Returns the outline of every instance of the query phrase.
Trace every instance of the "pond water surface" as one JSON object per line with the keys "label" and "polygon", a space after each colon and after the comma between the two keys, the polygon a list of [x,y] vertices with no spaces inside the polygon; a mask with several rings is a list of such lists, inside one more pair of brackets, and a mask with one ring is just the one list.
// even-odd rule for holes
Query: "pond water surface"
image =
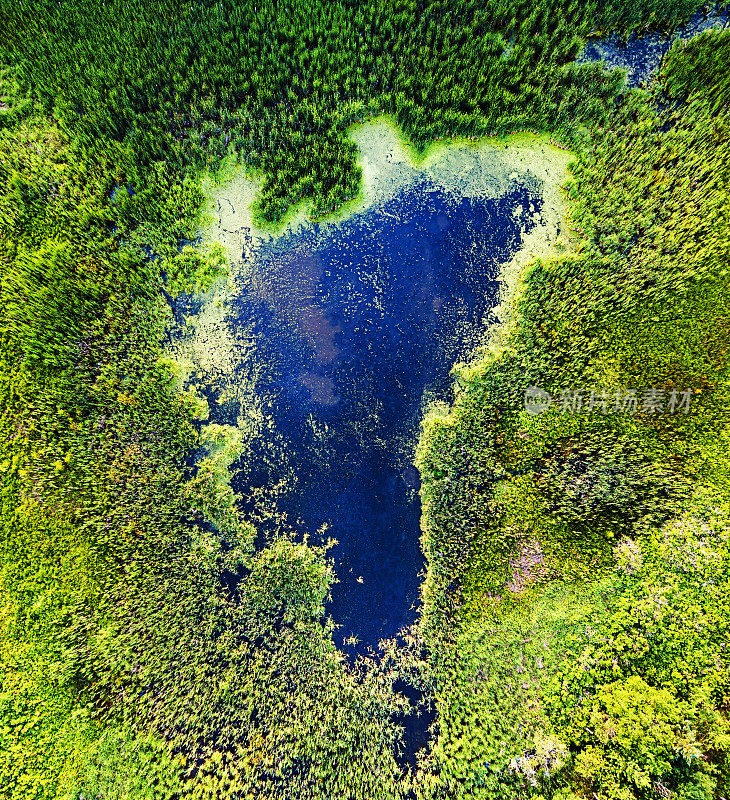
{"label": "pond water surface", "polygon": [[192,337],[197,386],[209,402],[209,422],[235,427],[243,436],[240,458],[231,466],[231,484],[247,514],[258,520],[261,532],[283,525],[314,544],[337,540],[330,550],[338,579],[327,611],[338,625],[335,642],[352,655],[365,652],[416,620],[421,572],[419,477],[413,463],[420,421],[431,400],[451,400],[451,368],[484,343],[498,298],[500,272],[534,230],[550,227],[544,207],[544,182],[525,165],[518,173],[506,160],[497,170],[493,148],[486,169],[472,151],[453,152],[428,172],[406,166],[357,213],[338,223],[301,223],[274,237],[254,241],[249,227],[240,224],[236,203],[225,197],[217,199],[218,230],[239,268],[221,301],[207,303],[217,315]]}
{"label": "pond water surface", "polygon": [[[323,527],[338,543],[332,551],[340,581],[333,588],[332,617],[343,626],[343,633],[371,646],[413,621],[422,559],[419,544],[419,479],[412,462],[424,399],[449,399],[449,369],[481,342],[496,298],[499,265],[510,258],[540,207],[540,199],[522,186],[493,201],[451,195],[424,178],[382,206],[322,231],[316,226],[286,235],[257,254],[257,279],[253,289],[235,299],[231,312],[234,330],[243,331],[250,360],[240,366],[239,381],[255,385],[262,412],[270,421],[270,438],[258,440],[236,467],[232,487],[245,498],[254,487],[286,482],[288,488],[279,499],[280,507],[300,532],[314,534]],[[217,421],[225,422],[225,404]]]}

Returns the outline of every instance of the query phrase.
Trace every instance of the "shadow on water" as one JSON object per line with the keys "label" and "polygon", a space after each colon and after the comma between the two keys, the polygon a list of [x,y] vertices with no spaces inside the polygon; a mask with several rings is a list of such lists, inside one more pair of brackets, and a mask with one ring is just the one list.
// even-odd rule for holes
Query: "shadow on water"
{"label": "shadow on water", "polygon": [[[310,225],[260,248],[245,288],[234,301],[229,322],[246,352],[234,380],[253,388],[259,418],[263,419],[267,434],[256,437],[233,469],[232,485],[243,500],[279,483],[283,487],[271,501],[297,531],[315,541],[336,538],[332,551],[338,578],[328,611],[340,626],[335,641],[351,655],[363,654],[414,621],[423,559],[420,547],[419,475],[412,465],[424,401],[450,398],[450,368],[482,342],[496,298],[498,269],[520,245],[522,233],[536,224],[542,200],[515,182],[511,192],[500,199],[467,198],[444,190],[424,176],[392,199],[336,225]],[[247,413],[240,400],[211,406],[211,422],[231,423]]]}

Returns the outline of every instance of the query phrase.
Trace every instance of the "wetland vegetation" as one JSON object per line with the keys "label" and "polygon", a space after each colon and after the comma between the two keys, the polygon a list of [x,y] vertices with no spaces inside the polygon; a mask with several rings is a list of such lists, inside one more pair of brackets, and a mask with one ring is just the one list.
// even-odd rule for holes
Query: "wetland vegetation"
{"label": "wetland vegetation", "polygon": [[[0,522],[0,796],[10,799],[376,798],[711,799],[726,797],[730,781],[728,341],[730,334],[730,31],[712,30],[673,43],[646,87],[627,87],[622,71],[576,61],[591,36],[666,36],[702,10],[694,0],[576,1],[291,2],[64,0],[0,3]],[[537,414],[524,398],[555,398]]]}

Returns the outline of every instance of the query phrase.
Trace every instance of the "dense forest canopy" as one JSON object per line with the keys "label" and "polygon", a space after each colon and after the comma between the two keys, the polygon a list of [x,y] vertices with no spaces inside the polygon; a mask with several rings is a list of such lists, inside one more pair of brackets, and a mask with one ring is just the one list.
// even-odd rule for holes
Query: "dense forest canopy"
{"label": "dense forest canopy", "polygon": [[[588,36],[675,30],[701,3],[611,0],[299,2],[20,2],[0,1],[0,526],[0,796],[10,798],[562,798],[720,798],[728,795],[730,745],[727,353],[729,332],[730,33],[713,31],[672,48],[650,86],[626,92],[621,72],[574,62]],[[575,236],[569,251],[530,264],[510,302],[510,317],[488,349],[459,371],[456,402],[427,416],[417,457],[423,484],[423,547],[428,566],[419,625],[385,646],[379,658],[349,664],[334,645],[325,606],[334,571],[325,550],[285,536],[261,549],[215,458],[194,456],[201,444],[194,397],[181,391],[163,347],[175,295],[203,289],[225,272],[225,257],[216,249],[192,248],[204,198],[199,177],[232,155],[263,176],[258,218],[275,224],[302,198],[317,218],[358,192],[357,152],[346,131],[353,122],[389,112],[418,149],[439,137],[501,135],[523,127],[550,134],[576,153],[567,191]],[[532,384],[554,393],[591,386],[613,391],[692,391],[691,413],[527,413],[521,399]],[[411,712],[404,688],[437,713],[429,745],[415,764],[404,757],[402,721]]]}

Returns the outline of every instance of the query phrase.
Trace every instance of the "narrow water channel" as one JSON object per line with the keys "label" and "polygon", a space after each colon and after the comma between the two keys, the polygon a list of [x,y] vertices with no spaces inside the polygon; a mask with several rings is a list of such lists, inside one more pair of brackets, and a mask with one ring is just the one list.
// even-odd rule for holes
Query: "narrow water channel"
{"label": "narrow water channel", "polygon": [[624,42],[616,35],[588,40],[577,62],[582,63],[602,60],[608,68],[620,68],[626,70],[626,81],[629,86],[645,85],[659,71],[664,57],[676,39],[688,40],[707,30],[715,28],[721,29],[730,27],[730,8],[721,9],[715,4],[708,4],[705,8],[695,14],[686,24],[670,34],[655,31],[644,35],[632,35],[628,41]]}

